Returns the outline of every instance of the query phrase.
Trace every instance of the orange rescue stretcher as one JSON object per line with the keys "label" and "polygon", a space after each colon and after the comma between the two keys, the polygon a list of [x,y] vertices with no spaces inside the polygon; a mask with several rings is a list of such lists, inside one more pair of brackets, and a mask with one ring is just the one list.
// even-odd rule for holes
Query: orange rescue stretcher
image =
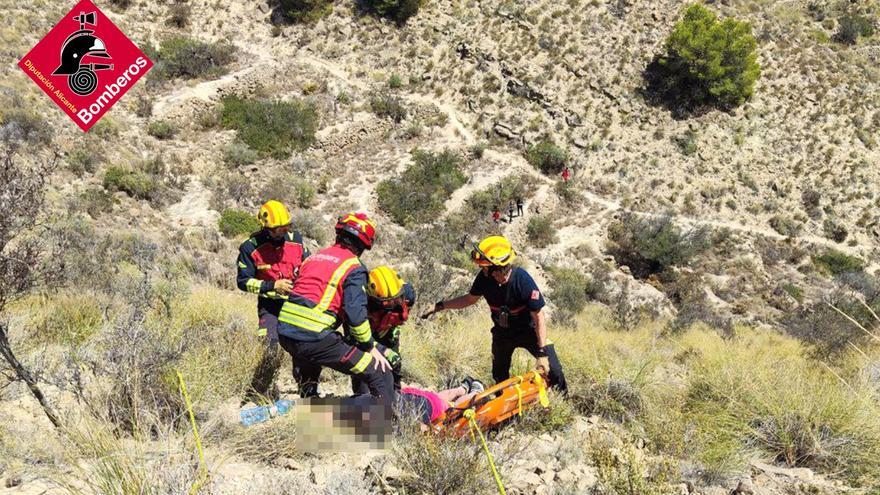
{"label": "orange rescue stretcher", "polygon": [[484,432],[494,428],[538,403],[545,408],[550,407],[546,389],[547,377],[538,371],[532,371],[523,375],[517,376],[497,384],[472,398],[469,402],[454,406],[448,409],[432,423],[431,428],[435,433],[462,436],[468,433],[474,425]]}

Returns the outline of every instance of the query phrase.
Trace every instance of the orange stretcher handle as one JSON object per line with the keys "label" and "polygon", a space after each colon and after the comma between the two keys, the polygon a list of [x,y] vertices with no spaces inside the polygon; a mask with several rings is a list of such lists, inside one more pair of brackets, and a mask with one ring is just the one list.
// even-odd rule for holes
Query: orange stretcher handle
{"label": "orange stretcher handle", "polygon": [[546,377],[537,371],[531,371],[523,375],[511,378],[503,382],[497,384],[474,397],[469,402],[449,409],[432,423],[432,428],[434,432],[453,434],[457,436],[466,434],[469,430],[469,423],[463,412],[471,408],[475,410],[474,419],[481,430],[491,429],[532,406],[537,402],[546,403]]}

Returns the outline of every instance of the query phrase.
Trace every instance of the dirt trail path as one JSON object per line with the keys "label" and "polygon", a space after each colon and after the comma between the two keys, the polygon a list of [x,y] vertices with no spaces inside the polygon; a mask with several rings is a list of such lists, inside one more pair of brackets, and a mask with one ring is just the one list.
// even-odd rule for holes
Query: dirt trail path
{"label": "dirt trail path", "polygon": [[[488,148],[484,154],[484,158],[502,165],[485,174],[474,174],[468,184],[454,193],[446,203],[447,211],[457,210],[472,193],[485,187],[515,170],[528,171],[531,178],[543,194],[547,195],[554,180],[532,172],[532,168],[519,152]],[[158,99],[154,105],[154,113],[160,115],[190,98],[209,100],[215,97],[221,88],[268,64],[279,64],[268,53],[259,52],[253,65],[226,75],[216,80],[203,82],[196,85],[178,89]],[[467,125],[470,119],[457,110],[451,103],[427,95],[406,93],[403,97],[407,102],[433,105],[448,116],[446,139],[468,146],[475,144],[479,141]],[[675,220],[682,226],[696,227],[726,228],[737,232],[763,236],[777,241],[787,238],[768,227],[744,224],[730,220],[716,220],[678,215]],[[306,53],[299,53],[289,61],[293,64],[305,64],[327,72],[331,76],[358,90],[364,91],[370,89],[370,84],[352,77],[346,68],[337,63]],[[593,220],[601,220],[620,213],[630,213],[643,218],[661,218],[664,214],[632,210],[622,206],[618,201],[603,197],[582,188],[579,192],[591,203],[601,207],[600,212],[593,215]],[[800,241],[815,245],[834,249],[852,255],[863,255],[861,249],[839,244],[820,236],[808,235],[797,237]],[[567,235],[561,237],[559,246],[554,246],[553,251],[562,250],[582,243],[587,239]],[[518,227],[517,237],[524,236],[524,227]]]}

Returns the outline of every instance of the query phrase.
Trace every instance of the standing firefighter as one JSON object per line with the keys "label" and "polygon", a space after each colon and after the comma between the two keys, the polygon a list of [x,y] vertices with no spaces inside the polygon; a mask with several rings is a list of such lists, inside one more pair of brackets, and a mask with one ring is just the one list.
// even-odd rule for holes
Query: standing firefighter
{"label": "standing firefighter", "polygon": [[[404,282],[397,272],[391,268],[383,265],[370,271],[367,288],[368,302],[368,316],[373,337],[381,347],[384,354],[392,366],[395,392],[399,392],[401,387],[401,360],[399,346],[399,339],[400,327],[408,318],[409,312],[415,303],[416,296],[413,287],[409,284]],[[354,394],[363,394],[368,393],[365,382],[356,376],[352,376],[352,385]]]}
{"label": "standing firefighter", "polygon": [[[328,367],[349,375],[356,375],[366,382],[369,392],[390,407],[393,400],[393,380],[391,366],[375,344],[368,319],[366,286],[367,282],[367,271],[359,258],[363,251],[372,248],[375,236],[375,225],[365,213],[351,213],[339,218],[335,227],[337,240],[334,245],[311,256],[303,263],[288,300],[281,309],[278,329],[280,344],[291,356],[300,373],[300,395],[304,397],[317,396],[319,378],[322,367]],[[347,334],[346,341],[336,330],[342,324]]]}
{"label": "standing firefighter", "polygon": [[291,216],[283,204],[277,201],[271,200],[260,207],[257,218],[263,228],[239,246],[237,285],[239,289],[258,295],[259,336],[265,338],[266,345],[254,374],[248,396],[255,398],[261,396],[275,401],[278,395],[275,381],[283,356],[278,350],[278,318],[282,305],[290,292],[302,262],[310,253],[304,248],[301,233],[291,230]]}
{"label": "standing firefighter", "polygon": [[490,308],[493,323],[492,334],[492,373],[496,383],[508,379],[513,351],[517,348],[524,348],[537,359],[536,367],[548,371],[549,384],[563,393],[567,393],[567,386],[561,365],[553,345],[547,337],[546,319],[542,309],[545,304],[543,295],[530,275],[522,268],[511,266],[516,254],[508,240],[501,236],[489,236],[473,247],[471,258],[482,270],[476,277],[468,294],[436,303],[434,310],[427,315],[446,309],[461,309],[475,304],[484,296]]}

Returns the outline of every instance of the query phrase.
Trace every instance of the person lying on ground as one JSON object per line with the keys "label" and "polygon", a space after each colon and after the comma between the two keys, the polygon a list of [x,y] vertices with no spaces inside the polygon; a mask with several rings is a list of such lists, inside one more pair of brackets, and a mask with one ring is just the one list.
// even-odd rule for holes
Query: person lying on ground
{"label": "person lying on ground", "polygon": [[485,390],[484,383],[466,376],[461,384],[457,387],[435,392],[429,390],[411,387],[402,387],[397,398],[396,410],[400,419],[410,418],[419,421],[423,430],[427,430],[428,426],[449,409],[467,403],[477,395]]}

